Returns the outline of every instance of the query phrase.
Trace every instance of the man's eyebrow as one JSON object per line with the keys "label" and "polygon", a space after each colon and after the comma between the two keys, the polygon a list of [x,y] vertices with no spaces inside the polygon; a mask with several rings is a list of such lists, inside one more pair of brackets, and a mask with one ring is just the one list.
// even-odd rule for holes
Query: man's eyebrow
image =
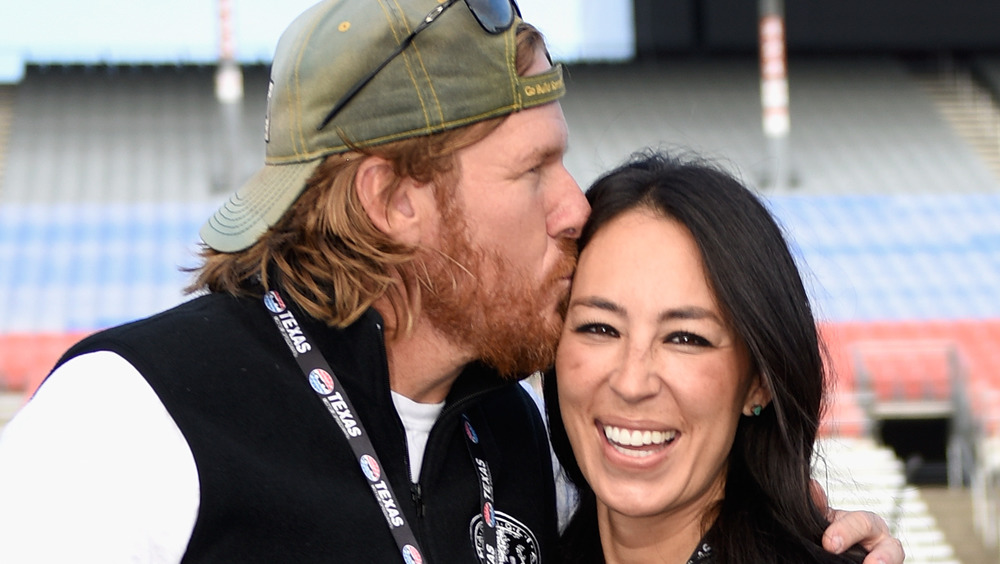
{"label": "man's eyebrow", "polygon": [[534,164],[547,162],[561,153],[557,150],[548,148],[546,149],[534,149],[521,155],[521,161],[524,163],[529,163]]}
{"label": "man's eyebrow", "polygon": [[540,147],[535,147],[526,153],[522,153],[522,157],[527,161],[536,161],[541,162],[549,160],[556,157],[561,157],[565,155],[568,150],[568,146],[559,144],[553,144]]}

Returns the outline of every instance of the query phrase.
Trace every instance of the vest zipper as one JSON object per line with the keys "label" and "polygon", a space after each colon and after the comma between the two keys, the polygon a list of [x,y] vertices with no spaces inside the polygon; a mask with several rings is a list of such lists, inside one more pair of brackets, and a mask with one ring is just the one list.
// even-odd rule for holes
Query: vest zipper
{"label": "vest zipper", "polygon": [[411,483],[411,497],[413,502],[416,507],[416,513],[418,518],[423,518],[424,514],[424,507],[422,499],[422,490],[419,482],[415,483]]}
{"label": "vest zipper", "polygon": [[[396,424],[401,433],[403,445],[404,459],[404,464],[406,472],[406,478],[410,483],[410,487],[411,499],[415,506],[416,515],[418,519],[423,518],[424,514],[424,506],[422,498],[422,491],[419,481],[420,477],[417,475],[417,482],[412,482],[412,472],[406,430],[397,412],[396,415]],[[375,325],[380,335],[380,349],[384,365],[383,366],[386,379],[386,386],[390,391],[390,401],[391,399],[391,388],[389,378],[389,369],[387,361],[387,353],[385,345],[385,337],[382,323],[376,323]]]}
{"label": "vest zipper", "polygon": [[[430,431],[424,453],[425,460],[435,442],[435,437],[444,422],[468,406],[473,404],[480,398],[496,390],[492,388],[475,392],[455,403],[444,408]],[[417,518],[422,519],[425,513],[425,505],[423,499],[422,488],[420,484],[420,475],[415,482],[410,482],[411,500],[414,504]],[[411,479],[412,472],[406,430],[397,412],[396,414],[396,423],[401,433],[403,439],[404,459],[407,479]],[[387,389],[391,390],[384,331],[382,324],[376,322],[375,325],[380,335],[380,344]],[[426,469],[422,467],[421,474]]]}

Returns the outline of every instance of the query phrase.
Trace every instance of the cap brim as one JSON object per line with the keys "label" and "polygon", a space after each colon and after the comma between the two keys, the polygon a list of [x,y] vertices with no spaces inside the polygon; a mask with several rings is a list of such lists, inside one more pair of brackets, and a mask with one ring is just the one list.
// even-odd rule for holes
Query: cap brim
{"label": "cap brim", "polygon": [[266,165],[255,173],[201,228],[200,235],[205,244],[219,252],[237,252],[252,246],[269,227],[276,223],[304,189],[307,181],[323,159],[315,159],[311,161],[277,165]]}

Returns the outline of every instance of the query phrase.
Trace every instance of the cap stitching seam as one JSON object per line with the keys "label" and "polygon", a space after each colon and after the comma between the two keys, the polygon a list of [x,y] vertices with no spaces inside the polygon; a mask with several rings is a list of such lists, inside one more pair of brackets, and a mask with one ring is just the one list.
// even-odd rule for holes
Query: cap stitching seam
{"label": "cap stitching seam", "polygon": [[[241,235],[253,229],[259,222],[263,220],[265,215],[274,208],[275,203],[286,191],[271,191],[261,200],[247,196],[241,199],[249,202],[244,205],[233,200],[239,196],[239,192],[233,195],[209,220],[216,232],[227,237]],[[287,174],[297,176],[309,176],[318,164],[309,163],[310,171],[300,170],[295,170]],[[229,209],[234,213],[233,221],[221,221],[220,215],[223,209]],[[239,210],[250,208],[251,212],[241,214]],[[228,204],[236,204],[238,208],[230,208]]]}
{"label": "cap stitching seam", "polygon": [[[419,64],[419,66],[422,70],[439,116],[439,122],[444,122],[445,118],[442,106],[436,92],[431,76],[424,63],[420,50],[415,41],[411,44]],[[430,118],[425,110],[426,121],[430,126]]]}
{"label": "cap stitching seam", "polygon": [[[412,70],[409,53],[404,50],[401,54],[406,71],[410,79],[421,108],[424,119],[425,127],[431,126],[431,120],[427,110],[426,105],[415,75]],[[393,0],[393,4],[395,4],[399,13],[401,14],[400,19],[403,27],[408,35],[412,32],[406,17],[406,13],[397,0]],[[395,39],[398,45],[400,39],[398,32],[391,19],[388,23]],[[415,44],[411,44],[410,47],[416,48]]]}
{"label": "cap stitching seam", "polygon": [[516,66],[516,39],[517,19],[515,18],[510,31],[504,34],[505,52],[505,60],[513,98],[515,104],[518,109],[523,107],[523,103],[520,90],[518,86],[520,79]]}

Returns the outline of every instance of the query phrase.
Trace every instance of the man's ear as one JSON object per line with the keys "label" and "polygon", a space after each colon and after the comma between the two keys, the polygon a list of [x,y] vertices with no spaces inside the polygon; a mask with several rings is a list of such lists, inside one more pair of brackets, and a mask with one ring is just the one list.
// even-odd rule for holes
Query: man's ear
{"label": "man's ear", "polygon": [[742,411],[744,415],[751,416],[759,415],[760,410],[768,406],[772,399],[772,394],[763,376],[759,374],[755,374],[749,388]]}
{"label": "man's ear", "polygon": [[376,228],[398,242],[414,246],[420,241],[421,223],[424,219],[424,201],[430,191],[428,186],[416,183],[412,178],[402,178],[394,192],[389,189],[397,179],[392,166],[386,159],[376,156],[366,156],[359,166],[355,176],[354,188],[366,213]]}

